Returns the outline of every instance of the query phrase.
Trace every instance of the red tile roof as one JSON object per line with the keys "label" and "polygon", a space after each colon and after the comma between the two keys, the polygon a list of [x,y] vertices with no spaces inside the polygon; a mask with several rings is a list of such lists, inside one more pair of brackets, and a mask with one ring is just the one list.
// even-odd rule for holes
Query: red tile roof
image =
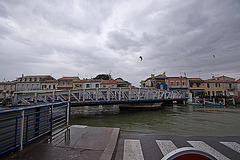
{"label": "red tile roof", "polygon": [[240,83],[240,78],[235,82]]}
{"label": "red tile roof", "polygon": [[61,77],[63,78],[59,78],[58,80],[80,80],[79,77]]}
{"label": "red tile roof", "polygon": [[103,80],[103,82],[101,83],[106,84],[116,84],[117,82],[117,80]]}

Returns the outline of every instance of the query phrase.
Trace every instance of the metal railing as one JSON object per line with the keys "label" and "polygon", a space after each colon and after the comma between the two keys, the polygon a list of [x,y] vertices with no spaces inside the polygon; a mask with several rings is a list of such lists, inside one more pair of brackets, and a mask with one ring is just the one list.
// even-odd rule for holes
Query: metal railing
{"label": "metal railing", "polygon": [[68,101],[72,103],[82,103],[86,104],[94,102],[112,102],[119,103],[117,102],[139,101],[158,100],[171,99],[175,100],[178,99],[182,99],[182,100],[186,99],[186,92],[182,91],[170,91],[148,88],[98,88],[94,89],[83,89],[63,91],[41,92],[18,92],[14,93],[12,100],[13,105],[28,105],[41,104],[45,103],[45,104],[57,102],[63,102]]}
{"label": "metal railing", "polygon": [[38,106],[26,107],[15,109],[8,110],[4,110],[0,111],[0,157],[12,151],[17,150],[22,150],[24,145],[25,145],[45,135],[52,135],[53,131],[61,127],[68,126],[70,117],[70,103],[59,103],[57,104],[50,104]]}

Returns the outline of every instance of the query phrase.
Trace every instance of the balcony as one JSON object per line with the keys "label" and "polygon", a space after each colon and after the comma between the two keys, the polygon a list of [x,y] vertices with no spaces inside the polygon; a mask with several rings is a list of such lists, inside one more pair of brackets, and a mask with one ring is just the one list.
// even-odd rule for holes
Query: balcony
{"label": "balcony", "polygon": [[175,85],[169,85],[169,88],[189,88],[189,86],[187,85],[177,85],[179,86]]}

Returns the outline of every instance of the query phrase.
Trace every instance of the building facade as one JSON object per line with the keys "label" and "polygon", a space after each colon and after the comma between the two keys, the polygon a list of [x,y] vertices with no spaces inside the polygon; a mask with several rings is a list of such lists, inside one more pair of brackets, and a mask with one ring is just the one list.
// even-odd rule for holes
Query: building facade
{"label": "building facade", "polygon": [[6,98],[12,95],[16,90],[16,81],[11,81],[13,82],[0,82],[0,98]]}
{"label": "building facade", "polygon": [[222,75],[224,76],[215,77],[211,77],[213,78],[203,81],[206,83],[205,88],[207,95],[212,96],[237,96],[238,94],[237,87],[237,83],[234,78],[229,77]]}
{"label": "building facade", "polygon": [[56,80],[45,80],[43,81],[42,81],[41,85],[41,89],[44,90],[56,90],[58,85],[58,81]]}
{"label": "building facade", "polygon": [[117,80],[103,80],[100,86],[102,87],[100,88],[117,88]]}
{"label": "building facade", "polygon": [[69,90],[74,89],[74,83],[78,82],[80,80],[79,77],[63,77],[57,80],[58,82],[57,89],[60,90]]}
{"label": "building facade", "polygon": [[34,90],[40,90],[41,88],[41,83],[46,80],[54,80],[56,79],[49,75],[42,75],[26,76],[22,75],[22,77],[17,78],[16,91]]}
{"label": "building facade", "polygon": [[168,90],[173,91],[188,91],[189,87],[189,82],[187,77],[182,77],[182,76],[180,77],[167,77],[165,80],[167,87]]}

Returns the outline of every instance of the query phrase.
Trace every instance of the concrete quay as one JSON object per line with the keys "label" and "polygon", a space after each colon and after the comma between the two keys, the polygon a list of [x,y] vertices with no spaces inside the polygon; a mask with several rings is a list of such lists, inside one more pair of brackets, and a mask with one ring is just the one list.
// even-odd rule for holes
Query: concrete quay
{"label": "concrete quay", "polygon": [[115,149],[116,147],[120,131],[120,129],[118,128],[91,127],[79,125],[73,125],[68,128],[58,133],[51,137],[33,144],[27,146],[20,152],[2,158],[5,159],[22,160],[26,159],[41,160],[64,160],[68,159],[77,160],[110,160],[114,158]]}
{"label": "concrete quay", "polygon": [[240,159],[240,136],[198,136],[176,135],[139,134],[135,133],[120,133],[120,129],[118,128],[93,127],[78,125],[73,125],[66,129],[65,129],[51,137],[26,146],[23,151],[15,153],[3,158],[4,159],[9,159],[18,160],[24,159],[45,160],[54,159],[63,160],[68,159],[77,160],[134,160],[132,159],[141,160],[151,160],[160,159],[179,148],[188,147],[192,147],[207,153],[219,160],[236,160]]}

